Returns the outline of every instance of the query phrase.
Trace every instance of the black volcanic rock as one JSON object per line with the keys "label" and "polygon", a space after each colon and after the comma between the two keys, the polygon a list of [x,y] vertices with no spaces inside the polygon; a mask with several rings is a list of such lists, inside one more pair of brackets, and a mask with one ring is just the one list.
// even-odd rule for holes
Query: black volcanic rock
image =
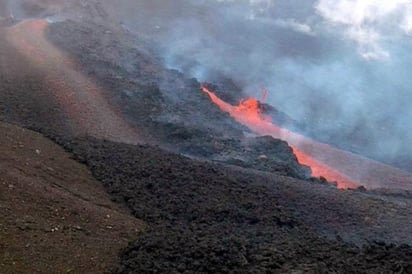
{"label": "black volcanic rock", "polygon": [[[241,136],[242,132],[247,129],[235,123],[227,114],[222,112],[211,102],[207,96],[200,91],[200,83],[193,79],[187,78],[180,72],[165,68],[152,50],[150,43],[137,37],[133,37],[128,33],[120,29],[113,30],[105,26],[89,23],[90,25],[81,24],[75,21],[67,21],[51,25],[47,36],[55,45],[64,50],[79,64],[79,68],[86,74],[95,79],[108,93],[114,104],[121,106],[131,123],[145,127],[145,131],[152,133],[149,139],[153,140],[159,134],[157,130],[157,123],[172,123],[185,127],[215,132],[217,135]],[[152,91],[156,92],[154,97]]]}
{"label": "black volcanic rock", "polygon": [[[260,174],[195,160],[169,153],[157,148],[146,146],[134,146],[90,139],[65,142],[65,146],[78,158],[85,160],[95,176],[101,180],[115,200],[126,204],[135,216],[148,222],[149,229],[125,250],[119,268],[113,273],[184,273],[188,272],[203,273],[273,273],[314,271],[318,273],[390,273],[397,272],[409,273],[412,269],[412,248],[406,245],[397,246],[373,241],[361,248],[343,241],[341,236],[337,235],[337,240],[328,239],[316,233],[308,218],[314,217],[319,226],[340,216],[335,225],[342,225],[346,222],[354,223],[359,213],[354,211],[359,200],[375,200],[356,191],[351,195],[326,186],[318,185],[314,192],[329,198],[324,202],[331,207],[340,206],[332,211],[324,207],[313,208],[313,204],[322,203],[322,199],[311,197],[312,193],[303,189],[305,183],[290,180],[275,174]],[[355,231],[363,230],[362,222],[358,221]],[[326,230],[333,231],[334,227],[330,225]],[[345,206],[338,204],[345,199]],[[269,142],[261,139],[256,142]],[[370,208],[369,214],[375,214]]]}
{"label": "black volcanic rock", "polygon": [[[151,143],[156,143],[172,151],[190,156],[203,158],[266,171],[270,171],[302,179],[309,178],[309,171],[299,165],[292,152],[285,142],[272,139],[269,143],[273,144],[266,152],[256,146],[250,149],[245,147],[244,134],[248,129],[235,122],[229,115],[221,111],[217,106],[212,103],[207,95],[200,91],[200,83],[195,79],[186,78],[183,74],[175,70],[170,70],[162,66],[155,53],[150,51],[147,44],[138,37],[134,40],[125,33],[121,32],[117,33],[109,32],[105,27],[93,24],[86,26],[74,21],[68,21],[51,25],[48,35],[49,39],[59,47],[63,49],[79,63],[81,70],[97,80],[115,104],[122,108],[128,120],[134,125],[141,129]],[[268,154],[267,159],[259,159],[260,154]]]}
{"label": "black volcanic rock", "polygon": [[[199,90],[200,84],[194,79],[186,78],[182,73],[164,68],[148,48],[144,41],[135,40],[122,31],[116,32],[104,26],[93,23],[81,23],[69,20],[64,22],[50,24],[46,34],[48,39],[65,52],[76,64],[76,69],[89,77],[92,81],[96,81],[101,89],[95,91],[101,93],[110,103],[111,107],[119,111],[127,122],[137,129],[148,142],[158,144],[172,151],[193,157],[202,158],[265,171],[269,171],[298,178],[308,178],[308,171],[300,166],[286,143],[279,140],[272,140],[273,146],[264,152],[256,146],[248,148],[251,143],[245,140],[244,134],[248,129],[240,125],[210,101],[209,97]],[[61,103],[55,95],[55,88],[46,81],[48,71],[38,71],[36,65],[28,61],[3,39],[0,43],[0,52],[7,70],[1,72],[0,95],[0,115],[6,121],[39,131],[49,135],[65,135],[76,136],[80,134],[71,125],[71,117],[63,111]],[[259,156],[267,154],[265,159]]]}

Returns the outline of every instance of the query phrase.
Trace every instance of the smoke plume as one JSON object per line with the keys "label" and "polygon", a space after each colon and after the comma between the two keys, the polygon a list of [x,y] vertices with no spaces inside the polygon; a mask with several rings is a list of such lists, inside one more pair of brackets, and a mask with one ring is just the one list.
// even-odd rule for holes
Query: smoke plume
{"label": "smoke plume", "polygon": [[[412,68],[412,0],[310,0],[306,1],[290,0],[126,0],[116,1],[102,0],[97,2],[103,5],[110,14],[111,20],[115,20],[130,31],[154,41],[166,65],[180,70],[203,81],[210,81],[217,72],[233,80],[249,95],[257,96],[264,85],[269,91],[268,102],[293,118],[306,124],[310,130],[306,131],[317,138],[360,153],[389,162],[412,157],[412,129],[409,124],[412,119],[412,98],[410,90],[412,78],[408,75]],[[407,168],[412,169],[407,163],[397,163]],[[19,2],[37,2],[27,0]]]}
{"label": "smoke plume", "polygon": [[306,123],[311,130],[308,134],[316,135],[319,139],[386,161],[408,157],[412,151],[412,130],[409,126],[412,116],[410,88],[412,83],[408,73],[411,69],[411,46],[412,6],[411,1],[402,0],[394,1],[365,0],[339,1],[320,0],[304,1],[269,0],[265,1],[188,1],[142,1],[138,4],[123,2],[124,13],[117,11],[128,28],[155,38],[159,45],[166,64],[170,67],[176,68],[202,80],[209,80],[216,71],[232,79],[250,95],[257,95],[263,85],[269,90],[269,102],[295,119]]}

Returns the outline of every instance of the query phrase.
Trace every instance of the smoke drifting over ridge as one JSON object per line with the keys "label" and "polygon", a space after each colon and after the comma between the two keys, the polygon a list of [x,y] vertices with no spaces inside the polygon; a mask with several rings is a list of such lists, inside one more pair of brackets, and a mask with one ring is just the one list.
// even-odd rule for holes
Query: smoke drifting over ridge
{"label": "smoke drifting over ridge", "polygon": [[209,1],[170,1],[122,1],[123,5],[117,4],[117,14],[129,29],[154,34],[162,49],[162,54],[167,65],[178,69],[202,80],[211,80],[213,73],[217,71],[232,79],[250,95],[257,95],[263,85],[270,91],[269,103],[296,119],[307,123],[312,132],[325,140],[370,156],[388,160],[409,156],[412,152],[412,129],[409,124],[412,119],[412,98],[410,89],[412,81],[408,74],[412,68],[411,43],[412,1],[346,0],[335,1],[325,0],[299,1],[274,0],[248,1]]}
{"label": "smoke drifting over ridge", "polygon": [[[412,113],[411,78],[408,74],[412,67],[411,49],[412,1],[402,0],[391,1],[369,0],[312,0],[306,1],[288,0],[186,0],[166,1],[162,0],[118,1],[101,0],[96,2],[103,4],[112,17],[131,31],[147,36],[156,42],[167,66],[178,69],[201,80],[212,81],[216,71],[232,79],[250,95],[258,95],[262,86],[266,86],[269,91],[269,103],[296,119],[305,122],[314,134],[327,141],[379,158],[389,160],[402,156],[406,157],[412,154]],[[37,2],[27,0],[19,2]],[[66,2],[84,2],[79,0]]]}

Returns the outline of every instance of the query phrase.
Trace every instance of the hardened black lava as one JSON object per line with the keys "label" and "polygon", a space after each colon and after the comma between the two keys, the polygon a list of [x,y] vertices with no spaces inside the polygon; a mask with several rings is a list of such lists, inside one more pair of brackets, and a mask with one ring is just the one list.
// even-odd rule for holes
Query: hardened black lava
{"label": "hardened black lava", "polygon": [[[312,187],[328,188],[323,185],[317,185],[280,176],[276,174],[260,173],[203,161],[198,161],[163,151],[159,148],[147,146],[135,146],[91,139],[68,142],[64,146],[73,153],[77,159],[87,164],[95,175],[105,186],[116,201],[125,203],[136,217],[145,220],[150,228],[136,241],[131,243],[121,256],[120,266],[114,273],[269,273],[287,271],[314,271],[318,273],[408,273],[412,270],[412,247],[405,245],[396,246],[378,242],[371,242],[362,247],[347,243],[339,239],[327,239],[317,233],[305,223],[298,219],[299,205],[294,213],[292,192],[305,184]],[[328,218],[328,212],[326,208],[324,212],[316,212],[324,217]],[[358,199],[362,193],[352,192],[353,199]]]}

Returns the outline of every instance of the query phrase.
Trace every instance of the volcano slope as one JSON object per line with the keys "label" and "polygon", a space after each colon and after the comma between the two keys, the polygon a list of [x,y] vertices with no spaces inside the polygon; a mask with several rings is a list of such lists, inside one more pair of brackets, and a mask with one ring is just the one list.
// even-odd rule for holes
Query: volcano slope
{"label": "volcano slope", "polygon": [[[314,158],[315,161],[305,161],[321,163],[325,168],[314,168],[313,171],[329,169],[331,175],[336,171],[337,176],[330,176],[331,181],[343,178],[349,183],[341,182],[341,185],[350,187],[364,185],[368,188],[398,188],[411,190],[412,174],[400,170],[333,147],[292,133],[284,134],[287,130],[279,129],[282,134],[273,134],[273,131],[260,127],[261,123],[256,122],[237,124],[225,111],[220,111],[211,101],[207,94],[199,94],[199,82],[195,79],[189,79],[177,71],[165,69],[162,63],[150,49],[150,43],[139,38],[131,39],[131,34],[121,30],[113,31],[101,25],[86,26],[73,21],[50,25],[47,38],[64,51],[79,64],[79,69],[96,80],[105,90],[113,103],[120,106],[126,120],[142,130],[141,135],[146,135],[146,140],[178,153],[239,165],[244,167],[253,164],[254,168],[267,170],[267,166],[261,165],[261,161],[255,162],[256,155],[251,154],[252,149],[238,140],[244,140],[244,132],[254,132],[271,135],[277,138],[283,137],[308,158]],[[282,162],[292,167],[297,178],[308,178],[307,173],[296,165],[296,160],[281,156],[280,159],[272,159],[271,164],[276,165]],[[231,90],[235,98],[242,98],[238,89],[232,85]],[[263,151],[260,155],[271,156]],[[318,176],[323,174],[319,171],[314,173]],[[84,46],[83,41],[87,41],[89,46]],[[278,119],[282,117],[277,112]]]}
{"label": "volcano slope", "polygon": [[[316,184],[278,175],[190,159],[149,146],[134,146],[104,141],[83,139],[64,143],[65,147],[75,155],[78,160],[86,163],[117,201],[128,205],[135,216],[148,222],[149,228],[139,239],[131,244],[122,256],[122,261],[117,273],[192,273],[254,273],[308,271],[323,273],[409,273],[412,269],[412,247],[400,243],[412,243],[411,231],[412,201],[410,197],[391,196],[353,191],[340,191],[328,185]],[[397,243],[401,245],[384,244]]]}
{"label": "volcano slope", "polygon": [[[59,70],[74,69],[85,79],[82,83],[96,82],[101,89],[95,89],[100,99],[110,103],[95,104],[91,109],[108,106],[124,126],[129,124],[142,130],[138,135],[154,139],[162,148],[157,147],[116,143],[88,137],[74,138],[85,134],[83,127],[70,126],[79,119],[65,108],[55,95],[56,89],[46,76],[49,65],[40,70],[37,63],[27,62],[30,57],[19,52],[7,41],[0,41],[2,49],[1,92],[2,119],[39,130],[63,146],[80,162],[87,164],[96,178],[100,180],[114,199],[130,208],[135,216],[147,222],[149,228],[122,253],[118,273],[173,272],[245,272],[252,273],[305,271],[383,273],[411,271],[412,201],[408,192],[386,194],[356,191],[339,191],[334,186],[296,179],[305,177],[305,168],[299,166],[287,143],[268,137],[244,140],[242,131],[246,129],[237,124],[226,114],[213,105],[207,96],[199,91],[199,83],[175,71],[167,70],[152,56],[143,42],[132,39],[122,32],[117,33],[103,26],[69,21],[52,25],[46,31],[46,36],[76,64]],[[80,88],[74,97],[76,104],[94,104],[90,97],[81,93],[88,89]],[[213,163],[166,152],[163,148],[172,148],[178,152],[225,163]],[[101,122],[102,131],[93,131],[95,137],[102,138],[99,132],[111,132],[117,128]],[[58,91],[64,94],[72,92],[70,82]],[[86,115],[87,125],[92,123],[98,115]],[[266,151],[273,162],[267,162],[260,151]],[[272,169],[273,163],[279,163],[278,168]],[[120,129],[116,134],[128,133]],[[62,75],[50,74],[59,79]]]}
{"label": "volcano slope", "polygon": [[[135,144],[139,138],[136,130],[124,121],[99,90],[98,86],[89,78],[85,76],[77,70],[72,60],[45,39],[45,32],[49,24],[44,20],[33,19],[19,22],[9,27],[2,29],[0,35],[6,38],[1,42],[2,74],[6,83],[5,90],[14,91],[19,90],[16,86],[7,87],[8,82],[13,85],[24,84],[20,88],[20,93],[13,94],[14,98],[29,96],[40,103],[36,112],[41,115],[46,124],[48,119],[60,119],[63,123],[53,129],[58,132],[67,131],[78,134],[86,134],[108,139],[112,139]],[[24,107],[21,111],[12,114],[20,116],[24,115],[29,116],[33,115],[32,109]],[[30,89],[36,93],[28,94],[27,89],[34,85],[43,85]],[[11,109],[10,104],[3,104]],[[63,119],[65,115],[71,119]],[[49,118],[49,115],[57,116]],[[21,117],[23,121],[28,120]],[[52,110],[57,107],[57,111]]]}
{"label": "volcano slope", "polygon": [[76,162],[61,148],[37,133],[0,122],[0,273],[101,273],[115,267],[116,257],[120,249],[125,247],[128,241],[135,239],[144,228],[143,222],[133,218],[127,210],[113,203],[99,182],[94,179],[86,167]]}

